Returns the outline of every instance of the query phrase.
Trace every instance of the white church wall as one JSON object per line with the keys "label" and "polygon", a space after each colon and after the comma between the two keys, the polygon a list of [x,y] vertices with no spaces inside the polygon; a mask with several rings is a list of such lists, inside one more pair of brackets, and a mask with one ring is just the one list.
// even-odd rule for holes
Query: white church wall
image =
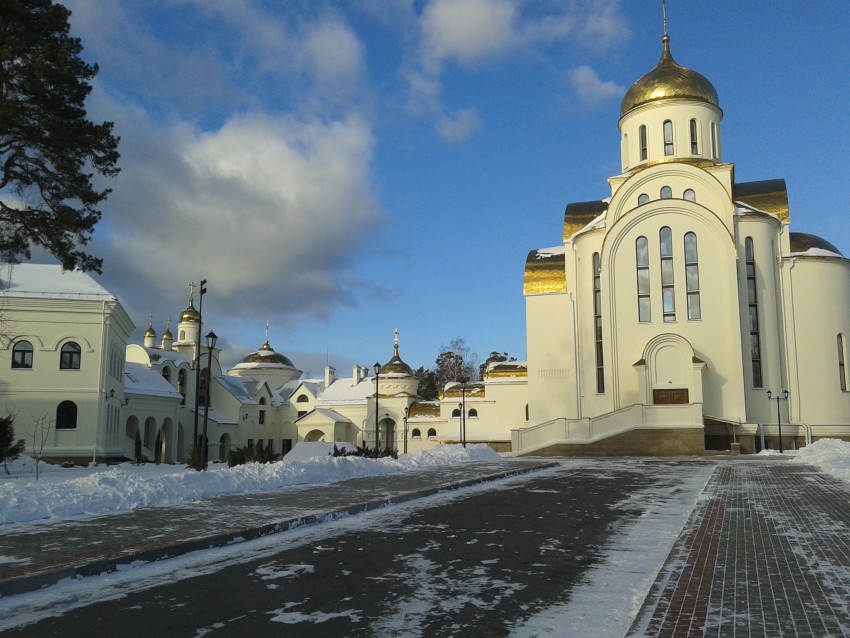
{"label": "white church wall", "polygon": [[566,415],[571,417],[578,416],[578,405],[576,371],[575,330],[575,316],[571,300],[575,293],[531,295],[526,297],[526,320],[528,359],[528,398],[530,409],[529,424],[537,424]]}

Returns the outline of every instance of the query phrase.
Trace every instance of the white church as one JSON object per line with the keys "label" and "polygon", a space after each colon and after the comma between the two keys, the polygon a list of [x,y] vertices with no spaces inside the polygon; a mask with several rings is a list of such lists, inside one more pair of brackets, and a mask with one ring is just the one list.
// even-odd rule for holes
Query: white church
{"label": "white church", "polygon": [[567,204],[558,246],[530,251],[525,266],[527,361],[491,364],[480,382],[447,384],[438,401],[422,401],[411,367],[401,359],[397,332],[389,361],[369,369],[356,365],[345,378],[329,365],[321,378],[306,379],[290,358],[274,350],[268,340],[228,370],[222,370],[219,347],[202,336],[208,324],[195,307],[192,288],[173,335],[169,321],[159,336],[150,323],[141,344],[128,343],[135,326],[118,299],[85,273],[63,271],[57,266],[28,264],[0,267],[0,408],[13,415],[18,436],[27,438],[30,451],[53,461],[95,462],[137,458],[184,463],[197,441],[215,462],[237,448],[284,454],[302,441],[348,442],[410,453],[445,443],[480,442],[517,455],[681,455],[733,449],[747,453],[766,448],[792,449],[826,436],[850,439],[850,379],[846,365],[850,330],[850,262],[825,239],[792,231],[785,180],[737,183],[733,164],[723,159],[720,101],[707,78],[674,62],[666,33],[658,65],[632,85],[622,100],[619,124],[622,173],[609,178],[602,200]]}
{"label": "white church", "polygon": [[846,366],[850,328],[850,263],[828,240],[791,230],[788,197],[784,179],[742,183],[735,180],[735,165],[723,159],[722,112],[716,90],[707,78],[674,62],[666,32],[658,65],[631,85],[622,100],[619,120],[621,173],[610,177],[602,199],[566,205],[560,244],[528,253],[524,285],[527,315],[528,395],[531,427],[513,431],[513,454],[589,455],[610,454],[700,454],[706,449],[753,451],[781,446],[787,450],[818,438],[850,436],[850,380]]}

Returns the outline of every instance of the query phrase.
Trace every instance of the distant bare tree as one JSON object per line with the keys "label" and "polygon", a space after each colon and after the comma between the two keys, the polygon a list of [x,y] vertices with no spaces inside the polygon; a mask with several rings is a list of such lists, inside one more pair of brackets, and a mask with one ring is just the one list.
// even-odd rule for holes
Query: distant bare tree
{"label": "distant bare tree", "polygon": [[463,376],[470,381],[476,381],[478,377],[479,358],[477,354],[472,352],[464,338],[460,337],[451,340],[448,346],[443,346],[440,353],[435,362],[438,387],[441,391],[445,387],[446,383],[459,381]]}
{"label": "distant bare tree", "polygon": [[33,424],[28,432],[32,441],[32,453],[35,460],[36,480],[39,478],[39,464],[43,457],[43,450],[49,440],[50,432],[53,423],[46,414],[40,417],[32,417]]}

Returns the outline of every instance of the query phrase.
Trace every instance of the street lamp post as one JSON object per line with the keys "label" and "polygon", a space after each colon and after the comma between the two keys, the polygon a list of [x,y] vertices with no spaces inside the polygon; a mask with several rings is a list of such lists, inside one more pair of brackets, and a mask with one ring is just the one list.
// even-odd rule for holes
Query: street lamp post
{"label": "street lamp post", "polygon": [[381,364],[377,361],[374,365],[374,369],[376,380],[375,410],[375,447],[376,455],[380,454],[379,447],[379,377],[381,369]]}
{"label": "street lamp post", "polygon": [[202,456],[202,464],[203,470],[207,470],[208,450],[207,436],[208,416],[212,384],[211,367],[212,353],[217,341],[217,335],[211,331],[206,336],[206,343],[208,350],[207,377],[207,387],[205,399],[204,419],[203,423]]}
{"label": "street lamp post", "polygon": [[790,391],[784,390],[779,394],[774,397],[771,390],[767,390],[769,401],[777,401],[777,418],[779,437],[779,449],[780,453],[783,453],[783,449],[781,429],[781,417],[780,402],[787,399]]}
{"label": "street lamp post", "polygon": [[[205,286],[208,280],[204,279],[200,281],[199,292],[198,328],[196,340],[196,354],[194,363],[196,372],[195,395],[194,425],[193,430],[193,458],[201,459],[198,454],[198,423],[200,374],[201,362],[200,342],[203,322],[202,321],[202,314],[203,296],[207,292]],[[192,282],[190,288],[194,288],[194,282]],[[190,306],[192,300],[190,295]]]}
{"label": "street lamp post", "polygon": [[463,376],[460,380],[462,393],[461,416],[461,439],[463,447],[466,448],[466,420],[465,397],[465,393],[466,385],[470,378]]}
{"label": "street lamp post", "polygon": [[404,454],[407,455],[408,451],[408,421],[409,407],[405,407],[404,410],[403,422],[404,426]]}

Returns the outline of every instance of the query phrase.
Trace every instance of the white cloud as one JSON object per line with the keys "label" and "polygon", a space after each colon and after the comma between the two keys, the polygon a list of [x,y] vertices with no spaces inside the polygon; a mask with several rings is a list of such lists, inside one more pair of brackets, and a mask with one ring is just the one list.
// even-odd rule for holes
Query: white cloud
{"label": "white cloud", "polygon": [[132,297],[149,307],[133,309],[163,317],[179,312],[185,304],[185,282],[203,277],[209,280],[207,304],[227,298],[229,307],[216,307],[218,316],[273,316],[283,321],[301,315],[330,316],[339,302],[352,302],[354,280],[347,270],[361,248],[365,232],[381,222],[383,214],[371,191],[370,172],[374,142],[368,123],[355,115],[332,121],[255,113],[233,116],[218,130],[203,132],[184,122],[154,125],[143,111],[113,103],[109,107],[122,137],[123,173],[115,182],[93,250],[105,258],[104,271],[108,282],[122,298]]}
{"label": "white cloud", "polygon": [[594,105],[610,99],[621,97],[626,92],[624,88],[611,81],[602,81],[594,69],[586,65],[582,65],[569,71],[570,82],[582,101],[588,105]]}
{"label": "white cloud", "polygon": [[441,115],[437,123],[437,129],[440,135],[444,140],[451,141],[461,141],[467,139],[480,125],[480,119],[476,110],[469,108],[460,110],[452,116],[445,113]]}
{"label": "white cloud", "polygon": [[426,59],[435,60],[455,59],[466,63],[488,58],[499,54],[512,47],[516,36],[515,31],[516,6],[509,0],[432,0],[424,9],[420,20],[421,24],[423,55]]}

